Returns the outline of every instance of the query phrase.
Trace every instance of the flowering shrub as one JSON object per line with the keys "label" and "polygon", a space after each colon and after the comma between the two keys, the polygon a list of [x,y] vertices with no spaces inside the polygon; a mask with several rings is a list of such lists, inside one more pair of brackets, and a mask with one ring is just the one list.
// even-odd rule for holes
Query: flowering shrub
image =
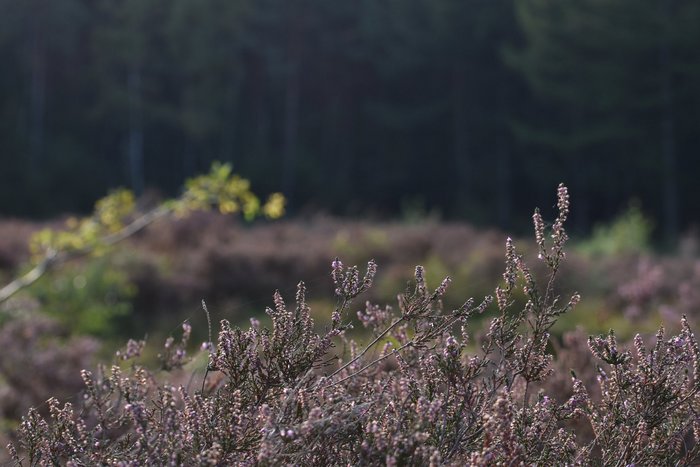
{"label": "flowering shrub", "polygon": [[[569,199],[565,186],[558,187],[558,216],[548,233],[538,210],[533,216],[537,249],[548,273],[541,287],[511,239],[507,239],[504,280],[495,290],[495,299],[470,300],[450,311],[441,305],[451,279],[445,278],[435,290],[428,287],[423,267],[416,267],[414,284],[398,298],[397,307],[383,307],[368,302],[356,317],[372,336],[364,345],[351,338],[353,301],[373,285],[377,266],[370,260],[365,273],[334,260],[331,273],[337,299],[328,327],[321,333],[316,332],[306,299],[306,286],[300,282],[293,307],[276,292],[273,307],[266,310],[272,322],[270,330],[254,319],[245,331],[222,321],[217,343],[205,342],[201,348],[210,355],[204,377],[185,386],[158,383],[152,373],[136,362],[144,343],[132,341],[118,354],[114,365],[81,373],[86,387],[79,409],[50,398],[48,419],[31,409],[18,428],[18,442],[8,446],[16,464],[119,465],[444,465],[625,465],[690,464],[700,461],[700,417],[700,350],[685,318],[679,335],[667,339],[661,329],[650,347],[639,335],[630,349],[618,344],[614,333],[587,339],[591,357],[596,363],[595,378],[571,371],[565,398],[547,391],[562,385],[562,363],[579,361],[565,355],[582,340],[572,338],[573,345],[553,345],[549,332],[559,316],[574,308],[581,298],[577,293],[562,301],[553,290],[564,257]],[[188,360],[186,349],[191,328],[185,323],[181,340],[168,339],[161,357],[163,369],[181,368]],[[474,327],[475,316],[493,313],[484,331]],[[514,293],[520,288],[527,299],[523,308],[515,307]]]}

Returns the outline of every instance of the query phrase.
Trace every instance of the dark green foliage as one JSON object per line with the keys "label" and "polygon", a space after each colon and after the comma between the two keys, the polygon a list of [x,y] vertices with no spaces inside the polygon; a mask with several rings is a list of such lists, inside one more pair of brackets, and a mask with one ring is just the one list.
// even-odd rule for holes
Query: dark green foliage
{"label": "dark green foliage", "polygon": [[40,306],[47,315],[54,317],[78,335],[91,335],[103,337],[111,337],[119,334],[120,322],[128,318],[132,311],[132,302],[137,290],[129,279],[127,269],[120,259],[115,257],[103,256],[82,267],[68,266],[59,272],[48,275],[32,288],[32,296],[37,299]]}
{"label": "dark green foliage", "polygon": [[66,0],[61,2],[0,0],[0,52],[4,71],[0,79],[0,214],[47,215],[68,210],[85,212],[107,186],[129,185],[138,193],[151,185],[172,196],[182,179],[207,167],[212,160],[230,161],[264,193],[281,189],[300,211],[307,205],[344,214],[393,213],[419,199],[430,212],[513,228],[514,213],[546,198],[540,187],[568,179],[580,195],[575,230],[589,229],[592,220],[608,220],[625,206],[631,193],[640,198],[662,233],[672,233],[697,218],[697,207],[682,200],[696,197],[698,103],[700,99],[697,26],[700,10],[694,0],[612,1],[359,0],[351,2],[316,0],[263,0],[173,0],[166,6],[152,0]]}

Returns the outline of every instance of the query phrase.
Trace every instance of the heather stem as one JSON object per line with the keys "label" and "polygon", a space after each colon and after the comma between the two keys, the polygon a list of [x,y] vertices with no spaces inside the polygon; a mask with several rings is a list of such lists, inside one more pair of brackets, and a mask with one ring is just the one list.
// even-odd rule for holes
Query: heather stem
{"label": "heather stem", "polygon": [[414,341],[409,341],[409,342],[389,353],[372,361],[353,373],[344,377],[337,381],[330,384],[325,387],[331,387],[338,384],[342,383],[354,377],[363,372],[369,368],[386,359],[393,355],[397,354],[401,351],[410,346],[414,345]]}
{"label": "heather stem", "polygon": [[343,365],[328,376],[329,379],[341,372],[361,358],[375,345],[391,331],[399,324],[404,321],[405,317],[401,317],[394,320],[394,322],[380,334],[369,344],[354,358]]}

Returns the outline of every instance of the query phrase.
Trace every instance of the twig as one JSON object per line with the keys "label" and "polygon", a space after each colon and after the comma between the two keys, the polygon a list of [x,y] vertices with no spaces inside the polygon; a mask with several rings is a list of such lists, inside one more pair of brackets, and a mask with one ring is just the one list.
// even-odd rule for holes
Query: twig
{"label": "twig", "polygon": [[327,385],[326,387],[331,387],[338,384],[342,383],[347,380],[353,378],[367,369],[391,356],[395,355],[406,348],[414,345],[414,341],[409,341],[409,342],[387,354],[383,356],[378,358],[367,364],[355,372],[337,381]]}
{"label": "twig", "polygon": [[381,333],[369,344],[354,358],[343,365],[328,376],[328,379],[332,378],[336,375],[341,372],[348,367],[364,356],[369,350],[400,323],[405,320],[405,316],[397,319],[387,328]]}

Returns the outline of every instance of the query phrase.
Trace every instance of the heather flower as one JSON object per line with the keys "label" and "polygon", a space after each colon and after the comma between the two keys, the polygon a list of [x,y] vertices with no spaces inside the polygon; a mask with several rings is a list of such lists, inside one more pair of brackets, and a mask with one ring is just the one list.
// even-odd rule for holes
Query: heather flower
{"label": "heather flower", "polygon": [[331,275],[334,283],[336,287],[335,292],[339,296],[342,292],[342,287],[341,289],[342,284],[343,272],[343,263],[337,258],[331,263],[332,270]]}
{"label": "heather flower", "polygon": [[616,338],[613,330],[611,330],[606,338],[599,336],[597,337],[591,336],[588,341],[591,352],[598,358],[611,365],[619,365],[627,362],[631,356],[626,352],[622,353],[618,352]]}
{"label": "heather flower", "polygon": [[569,197],[568,190],[564,184],[560,184],[558,189],[557,196],[558,200],[557,205],[559,214],[552,227],[552,232],[551,236],[553,240],[553,244],[551,248],[551,254],[547,256],[551,268],[557,269],[559,262],[564,256],[563,246],[568,239],[564,226],[569,214]]}
{"label": "heather flower", "polygon": [[517,257],[512,239],[509,236],[506,241],[506,271],[503,273],[503,277],[506,283],[506,290],[510,291],[514,287],[517,276]]}
{"label": "heather flower", "polygon": [[444,296],[451,282],[452,281],[450,277],[445,277],[438,288],[434,291],[433,295],[433,299],[439,298]]}
{"label": "heather flower", "polygon": [[377,270],[377,266],[375,260],[370,260],[367,265],[366,273],[363,279],[363,286],[362,284],[363,291],[368,289],[372,286],[374,278],[376,274]]}
{"label": "heather flower", "polygon": [[142,351],[145,346],[145,341],[136,341],[130,338],[126,345],[125,350],[118,350],[115,354],[117,358],[124,360],[132,359],[140,356]]}
{"label": "heather flower", "polygon": [[581,298],[581,296],[577,293],[575,293],[571,298],[567,304],[567,308],[572,309],[580,302]]}
{"label": "heather flower", "polygon": [[533,215],[533,220],[535,235],[536,242],[539,248],[540,258],[544,257],[546,255],[545,244],[545,226],[539,209],[536,209]]}
{"label": "heather flower", "polygon": [[561,223],[565,222],[568,216],[569,210],[569,197],[568,190],[563,183],[559,185],[557,193],[558,200],[557,205],[559,212],[559,219]]}
{"label": "heather flower", "polygon": [[498,286],[497,285],[495,292],[499,309],[504,310],[508,305],[508,296],[506,291]]}
{"label": "heather flower", "polygon": [[354,298],[367,290],[372,286],[377,270],[377,266],[374,260],[370,260],[367,264],[367,268],[364,277],[360,281],[359,271],[356,265],[349,268],[345,269],[341,261],[337,258],[331,263],[332,269],[331,274],[335,287],[335,294],[343,298],[348,301]]}
{"label": "heather flower", "polygon": [[419,295],[423,296],[427,294],[427,289],[425,280],[424,267],[419,265],[415,269],[415,275],[416,287]]}
{"label": "heather flower", "polygon": [[393,313],[392,307],[388,305],[382,308],[380,305],[373,304],[369,302],[366,302],[365,309],[357,312],[357,317],[364,327],[369,327],[376,331],[386,326],[389,322]]}

